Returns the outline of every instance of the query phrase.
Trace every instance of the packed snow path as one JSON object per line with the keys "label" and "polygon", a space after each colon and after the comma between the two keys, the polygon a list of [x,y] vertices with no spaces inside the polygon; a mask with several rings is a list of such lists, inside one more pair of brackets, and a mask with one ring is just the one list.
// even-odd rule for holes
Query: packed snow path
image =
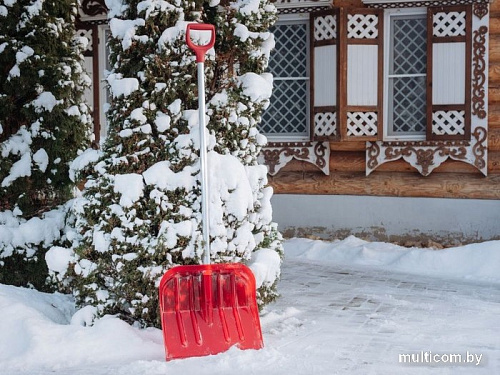
{"label": "packed snow path", "polygon": [[[292,259],[284,263],[281,285],[282,298],[270,308],[270,312],[262,319],[268,346],[275,348],[294,365],[286,364],[297,374],[475,374],[489,374],[500,373],[500,289],[499,284],[483,284],[403,274],[360,267],[342,267]],[[427,359],[436,354],[460,354],[466,356],[467,352],[482,355],[480,366],[475,363],[455,365],[440,363],[403,364],[399,362],[399,354],[428,354]],[[268,372],[272,374],[281,374],[279,368]]]}
{"label": "packed snow path", "polygon": [[[454,374],[500,374],[500,284],[494,271],[500,269],[496,249],[500,249],[500,241],[474,245],[476,267],[467,268],[474,259],[467,254],[472,248],[460,248],[439,251],[400,248],[390,244],[370,243],[351,238],[339,243],[327,243],[298,240],[287,241],[287,257],[282,268],[282,277],[279,287],[281,298],[262,312],[261,319],[265,344],[265,349],[241,351],[235,348],[219,355],[165,362],[161,330],[155,329],[139,330],[113,317],[102,318],[93,327],[82,327],[75,317],[70,297],[54,294],[44,294],[32,290],[0,285],[0,375],[155,375],[174,374],[197,375],[321,375]],[[434,264],[436,270],[443,256],[447,259],[441,275],[424,276]],[[400,355],[411,355],[425,363],[416,364],[400,363]],[[449,364],[451,357],[459,354],[471,363]],[[414,266],[411,273],[394,272],[391,268],[406,267],[411,261]],[[424,362],[431,358],[441,359],[441,363]],[[331,258],[343,256],[345,263]],[[457,269],[470,271],[458,273]]]}

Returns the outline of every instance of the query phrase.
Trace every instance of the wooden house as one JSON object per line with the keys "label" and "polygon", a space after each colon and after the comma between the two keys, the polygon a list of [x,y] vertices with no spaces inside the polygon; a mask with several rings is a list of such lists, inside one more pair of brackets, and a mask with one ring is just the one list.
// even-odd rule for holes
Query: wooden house
{"label": "wooden house", "polygon": [[[328,238],[354,234],[373,239],[406,241],[427,238],[448,243],[500,238],[500,4],[481,0],[344,0],[322,1],[276,0],[280,18],[273,31],[277,43],[269,67],[274,77],[274,91],[271,105],[263,116],[261,131],[268,136],[269,144],[262,152],[261,159],[269,167],[269,180],[275,191],[273,201],[274,217],[286,235],[311,235]],[[107,55],[104,41],[108,30],[104,0],[82,0],[78,32],[91,40],[86,58],[87,68],[92,74],[94,85],[87,97],[94,110],[96,141],[105,136],[104,108],[108,99],[103,81]]]}

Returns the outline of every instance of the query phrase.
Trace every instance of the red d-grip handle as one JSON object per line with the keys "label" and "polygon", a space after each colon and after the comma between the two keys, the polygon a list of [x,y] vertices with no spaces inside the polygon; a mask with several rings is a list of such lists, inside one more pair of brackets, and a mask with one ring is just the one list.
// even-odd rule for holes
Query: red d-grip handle
{"label": "red d-grip handle", "polygon": [[[188,23],[186,31],[186,42],[189,48],[195,52],[196,58],[196,63],[203,63],[205,59],[205,55],[207,51],[213,47],[215,43],[215,29],[214,25],[210,24],[194,23]],[[194,44],[190,37],[190,30],[201,31],[211,31],[211,38],[209,43],[205,45],[200,45]]]}

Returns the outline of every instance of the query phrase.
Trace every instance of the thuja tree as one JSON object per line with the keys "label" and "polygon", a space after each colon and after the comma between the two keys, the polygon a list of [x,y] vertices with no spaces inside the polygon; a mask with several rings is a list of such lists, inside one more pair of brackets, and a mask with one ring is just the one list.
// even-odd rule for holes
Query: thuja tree
{"label": "thuja tree", "polygon": [[200,264],[202,256],[201,209],[197,88],[195,58],[184,42],[187,22],[215,23],[217,31],[216,54],[209,53],[205,66],[207,85],[211,206],[211,262],[245,262],[251,266],[257,278],[259,304],[263,304],[276,298],[276,284],[279,276],[282,251],[281,238],[271,218],[270,198],[273,191],[267,186],[266,168],[257,164],[257,156],[265,140],[256,129],[271,94],[271,77],[264,73],[274,37],[266,31],[276,18],[275,8],[266,1],[251,0],[222,4],[178,0],[174,1],[140,1],[109,2],[111,37],[110,41],[112,70],[107,79],[113,99],[107,115],[110,128],[100,159],[92,164],[82,176],[86,181],[83,197],[75,209],[77,230],[82,236],[67,254],[70,265],[65,273],[54,272],[54,278],[73,289],[78,306],[92,306],[95,316],[117,314],[127,321],[144,325],[159,325],[157,286],[164,272],[175,265]]}
{"label": "thuja tree", "polygon": [[77,0],[48,0],[42,1],[14,0],[0,2],[0,282],[43,287],[47,276],[44,254],[48,247],[60,239],[64,223],[64,214],[57,208],[71,197],[72,183],[68,176],[69,162],[76,157],[78,151],[87,148],[90,134],[88,107],[82,103],[83,93],[89,79],[82,69],[84,40],[74,37],[74,23],[77,10]]}

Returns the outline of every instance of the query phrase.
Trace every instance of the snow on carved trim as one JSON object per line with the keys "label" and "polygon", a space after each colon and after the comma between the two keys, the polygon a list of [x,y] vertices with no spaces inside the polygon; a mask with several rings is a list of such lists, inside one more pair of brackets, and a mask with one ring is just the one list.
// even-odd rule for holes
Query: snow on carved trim
{"label": "snow on carved trim", "polygon": [[378,18],[376,15],[368,14],[348,14],[348,38],[353,39],[376,39],[378,36]]}
{"label": "snow on carved trim", "polygon": [[90,52],[93,50],[93,46],[92,41],[93,43],[92,33],[92,29],[78,29],[75,34],[75,36],[79,37],[83,37],[87,38],[88,42],[88,43],[84,52]]}
{"label": "snow on carved trim", "polygon": [[465,111],[436,111],[432,113],[432,133],[436,135],[463,135],[465,132]]}
{"label": "snow on carved trim", "polygon": [[337,37],[336,26],[336,18],[332,15],[325,15],[327,16],[322,16],[314,18],[314,39],[315,41],[335,39]]}
{"label": "snow on carved trim", "polygon": [[333,136],[337,134],[336,117],[336,112],[321,112],[315,114],[314,119],[314,130],[315,136]]}
{"label": "snow on carved trim", "polygon": [[269,143],[268,146],[264,147],[259,155],[259,164],[265,164],[268,168],[268,173],[273,176],[277,174],[287,163],[294,159],[305,161],[314,165],[320,169],[325,175],[329,175],[329,170],[330,148],[328,142],[284,142],[282,143]]}
{"label": "snow on carved trim", "polygon": [[433,15],[433,35],[438,37],[461,36],[466,36],[466,12],[464,11],[462,12],[438,12]]}
{"label": "snow on carved trim", "polygon": [[347,136],[372,136],[377,134],[377,113],[373,112],[347,112]]}

